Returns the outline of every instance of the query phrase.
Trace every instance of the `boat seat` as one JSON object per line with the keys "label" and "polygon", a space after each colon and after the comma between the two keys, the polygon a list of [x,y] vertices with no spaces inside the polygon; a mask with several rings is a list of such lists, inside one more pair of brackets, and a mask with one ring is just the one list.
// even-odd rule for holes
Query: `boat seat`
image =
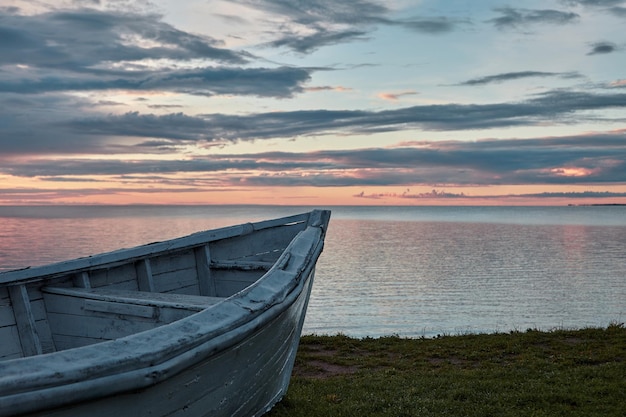
{"label": "boat seat", "polygon": [[96,288],[58,287],[42,287],[42,291],[50,329],[55,348],[58,351],[115,339],[151,329],[180,320],[218,303],[225,298],[180,294],[122,290],[103,287]]}
{"label": "boat seat", "polygon": [[105,287],[91,288],[69,287],[43,287],[41,291],[45,294],[53,294],[73,297],[110,303],[117,303],[160,308],[176,308],[189,310],[200,311],[225,299],[221,297],[216,297],[170,293],[165,293],[112,289]]}

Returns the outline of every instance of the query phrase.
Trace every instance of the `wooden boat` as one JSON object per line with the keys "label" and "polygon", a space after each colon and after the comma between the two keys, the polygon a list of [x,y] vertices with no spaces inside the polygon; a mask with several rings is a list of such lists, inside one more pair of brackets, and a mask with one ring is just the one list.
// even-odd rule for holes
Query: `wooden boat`
{"label": "wooden boat", "polygon": [[285,394],[289,382],[313,280],[314,268],[322,249],[330,212],[317,210],[304,214],[201,232],[181,238],[40,267],[0,273],[0,416],[187,416],[252,416],[264,414]]}

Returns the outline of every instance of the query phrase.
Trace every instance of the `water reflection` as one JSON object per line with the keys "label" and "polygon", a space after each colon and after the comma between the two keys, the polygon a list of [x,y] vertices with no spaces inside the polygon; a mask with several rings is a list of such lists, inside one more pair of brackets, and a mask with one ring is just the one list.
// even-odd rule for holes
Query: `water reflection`
{"label": "water reflection", "polygon": [[[308,333],[343,333],[357,337],[396,334],[407,336],[431,336],[444,333],[508,331],[512,329],[599,326],[626,319],[626,218],[624,209],[573,208],[547,209],[543,216],[538,208],[471,208],[347,208],[334,209],[324,251],[320,259],[304,329]],[[298,207],[147,207],[26,209],[19,211],[0,207],[0,270],[39,265],[176,237],[204,229],[292,214],[306,210]]]}
{"label": "water reflection", "polygon": [[305,327],[306,331],[316,333],[345,333],[357,336],[395,334],[410,336],[429,336],[444,333],[505,331],[514,329],[594,326],[606,326],[610,321],[624,318],[626,289],[623,248],[626,243],[626,228],[562,225],[543,226],[534,225],[446,222],[405,222],[335,219],[330,229],[325,252],[319,264],[317,278]]}

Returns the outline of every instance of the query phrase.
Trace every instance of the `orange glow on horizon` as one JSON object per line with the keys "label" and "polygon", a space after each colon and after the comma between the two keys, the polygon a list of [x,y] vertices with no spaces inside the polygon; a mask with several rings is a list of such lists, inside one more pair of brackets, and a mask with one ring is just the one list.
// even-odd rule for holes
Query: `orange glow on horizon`
{"label": "orange glow on horizon", "polygon": [[[609,187],[576,186],[533,186],[529,185],[476,187],[453,187],[437,188],[422,186],[407,188],[391,186],[381,187],[214,187],[208,189],[198,189],[174,187],[166,188],[155,183],[153,188],[144,184],[123,184],[78,182],[74,183],[58,183],[42,181],[37,179],[16,179],[5,176],[0,178],[0,205],[46,205],[50,204],[121,205],[144,204],[167,205],[282,205],[327,206],[354,205],[372,206],[423,205],[434,206],[457,205],[476,205],[491,206],[506,205],[561,206],[571,204],[626,204],[626,195],[601,199],[601,193],[605,193]],[[626,185],[610,187],[611,192],[626,193]],[[584,197],[589,192],[600,194],[596,196]],[[555,193],[551,197],[542,193]]]}
{"label": "orange glow on horizon", "polygon": [[586,169],[588,168],[570,167],[564,167],[562,168],[555,168],[550,170],[550,172],[558,176],[571,177],[583,177],[588,176],[596,172],[596,170]]}

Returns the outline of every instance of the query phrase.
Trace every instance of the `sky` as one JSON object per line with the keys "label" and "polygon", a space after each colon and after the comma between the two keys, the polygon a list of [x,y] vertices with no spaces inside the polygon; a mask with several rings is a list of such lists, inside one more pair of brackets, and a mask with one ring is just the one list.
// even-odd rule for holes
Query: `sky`
{"label": "sky", "polygon": [[0,205],[57,204],[236,204],[335,205],[545,205],[626,203],[626,0],[437,0],[0,0]]}

